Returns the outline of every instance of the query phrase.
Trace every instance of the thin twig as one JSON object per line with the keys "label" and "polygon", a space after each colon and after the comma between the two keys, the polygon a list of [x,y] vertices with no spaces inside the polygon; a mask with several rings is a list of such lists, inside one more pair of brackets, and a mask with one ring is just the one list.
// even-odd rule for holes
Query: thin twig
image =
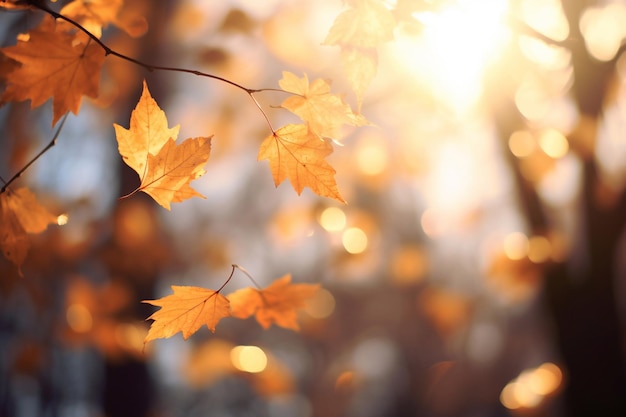
{"label": "thin twig", "polygon": [[33,0],[29,0],[29,4],[41,10],[58,19],[64,20],[84,33],[104,50],[105,55],[111,55],[127,61],[144,68],[150,72],[157,71],[181,72],[213,79],[233,86],[247,93],[262,114],[272,134],[276,133],[269,118],[259,102],[253,94],[257,93],[270,91],[294,94],[284,90],[275,88],[268,88],[254,89],[248,88],[231,80],[212,74],[196,70],[186,68],[155,65],[146,63],[116,51],[110,47],[79,23],[74,20],[51,9],[43,3]]}
{"label": "thin twig", "polygon": [[6,182],[0,190],[0,194],[5,192],[8,186],[18,178],[22,176],[25,171],[39,158],[51,148],[55,145],[58,137],[63,127],[69,113],[68,111],[63,117],[60,124],[50,142],[36,155],[24,166]]}
{"label": "thin twig", "polygon": [[162,71],[179,72],[192,74],[217,80],[229,84],[242,90],[250,95],[255,92],[267,90],[265,89],[257,90],[248,88],[228,79],[212,74],[206,73],[201,71],[178,67],[162,66],[149,64],[126,55],[116,51],[111,48],[103,42],[96,36],[76,21],[51,9],[44,4],[31,0],[30,4],[54,17],[65,21],[69,23],[86,34],[90,38],[95,42],[105,51],[105,55],[112,55],[142,67],[151,72],[158,70]]}

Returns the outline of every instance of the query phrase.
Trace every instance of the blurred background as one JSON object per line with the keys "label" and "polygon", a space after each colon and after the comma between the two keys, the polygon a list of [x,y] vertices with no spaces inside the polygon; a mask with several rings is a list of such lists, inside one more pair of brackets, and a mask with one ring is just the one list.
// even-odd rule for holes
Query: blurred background
{"label": "blurred background", "polygon": [[[69,117],[56,144],[17,183],[30,188],[53,214],[67,214],[68,222],[35,236],[21,278],[12,263],[0,258],[0,416],[129,416],[382,417],[626,416],[624,341],[626,251],[623,236],[626,208],[625,76],[626,2],[605,0],[384,0],[397,22],[394,41],[380,46],[377,76],[365,95],[362,112],[374,126],[345,129],[330,159],[346,205],[305,192],[298,197],[287,182],[275,189],[267,162],[256,162],[260,142],[270,133],[262,115],[247,95],[227,84],[187,74],[145,71],[113,56],[106,59],[98,100],[83,100],[80,115]],[[149,31],[138,39],[112,27],[104,31],[103,41],[115,50],[149,63],[203,70],[251,88],[276,88],[283,70],[333,80],[332,88],[357,108],[341,65],[339,48],[321,45],[336,16],[349,6],[338,0],[125,1],[121,28],[146,20]],[[227,279],[233,263],[243,266],[263,286],[290,272],[295,282],[320,283],[323,288],[300,316],[300,333],[274,327],[265,331],[253,320],[223,319],[213,334],[204,328],[184,342],[180,334],[143,345],[153,307],[139,302],[168,295],[172,284],[218,288]],[[121,162],[112,123],[127,127],[144,78],[171,125],[181,124],[180,138],[215,135],[206,174],[191,185],[208,198],[176,203],[168,213],[143,194],[117,200],[138,186],[138,176]],[[52,139],[50,103],[31,111],[27,102],[1,107],[0,176],[8,179]],[[42,13],[1,11],[1,44],[7,46],[39,21]],[[296,120],[278,107],[285,95],[268,91],[257,96],[275,128]],[[251,285],[237,270],[226,292]]]}

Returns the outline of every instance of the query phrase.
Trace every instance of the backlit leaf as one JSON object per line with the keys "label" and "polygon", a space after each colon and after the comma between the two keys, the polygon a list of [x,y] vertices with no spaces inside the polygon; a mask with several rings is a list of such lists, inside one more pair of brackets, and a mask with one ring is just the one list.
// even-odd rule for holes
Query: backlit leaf
{"label": "backlit leaf", "polygon": [[310,131],[306,125],[298,124],[291,124],[281,128],[271,135],[267,137],[261,145],[258,156],[258,160],[268,160],[276,187],[287,178],[299,195],[303,191],[304,187],[308,187],[318,195],[333,198],[341,202],[345,202],[339,193],[334,176],[336,170],[324,159],[333,152],[332,145]]}
{"label": "backlit leaf", "polygon": [[141,183],[136,191],[142,191],[148,194],[160,205],[169,210],[171,202],[180,202],[195,196],[205,198],[188,184],[203,175],[205,171],[203,167],[210,157],[211,143],[211,137],[190,138],[177,145],[176,140],[179,130],[179,126],[170,129],[165,114],[150,94],[145,80],[142,94],[136,107],[131,114],[130,129],[126,129],[119,125],[114,124],[118,145],[118,149],[126,164],[139,174]]}
{"label": "backlit leaf", "polygon": [[278,83],[283,90],[296,94],[283,101],[282,106],[297,115],[304,121],[308,123],[310,130],[323,137],[333,137],[339,127],[345,124],[356,126],[369,124],[363,116],[355,114],[347,103],[342,100],[340,96],[331,93],[330,84],[327,80],[317,79],[310,83],[306,74],[301,79],[289,72],[285,71],[282,78]]}
{"label": "backlit leaf", "polygon": [[105,56],[101,47],[93,43],[75,43],[76,35],[57,31],[54,22],[51,18],[45,18],[40,25],[29,33],[25,40],[18,40],[17,45],[1,48],[2,53],[22,64],[6,76],[7,87],[0,98],[0,103],[31,100],[31,108],[39,106],[53,97],[53,125],[68,111],[78,114],[83,95],[94,98],[98,96],[100,72]]}
{"label": "backlit leaf", "polygon": [[339,15],[333,24],[324,42],[325,45],[336,45],[341,47],[341,57],[344,71],[351,86],[357,97],[358,108],[361,108],[364,93],[377,72],[378,61],[376,48],[382,43],[393,40],[396,21],[393,14],[381,0],[355,0],[350,8]]}
{"label": "backlit leaf", "polygon": [[378,55],[375,48],[364,48],[344,46],[341,51],[341,59],[344,71],[352,89],[356,94],[359,110],[360,110],[365,92],[377,73],[378,59]]}
{"label": "backlit leaf", "polygon": [[263,328],[268,329],[272,324],[298,331],[297,310],[304,308],[306,303],[319,289],[319,284],[291,284],[291,276],[288,274],[277,280],[264,289],[244,288],[227,295],[230,304],[233,317],[244,319],[254,315]]}
{"label": "backlit leaf", "polygon": [[365,48],[376,47],[381,43],[393,40],[393,30],[395,26],[395,19],[391,11],[387,9],[381,0],[356,0],[351,8],[341,13],[334,22],[324,42],[327,45],[334,45],[360,47]]}
{"label": "backlit leaf", "polygon": [[183,333],[183,338],[187,339],[205,324],[213,333],[216,326],[221,319],[230,316],[229,300],[217,291],[193,286],[173,286],[171,286],[174,293],[156,300],[144,300],[143,302],[162,308],[147,318],[154,320],[143,343],[159,338],[168,338],[179,332]]}

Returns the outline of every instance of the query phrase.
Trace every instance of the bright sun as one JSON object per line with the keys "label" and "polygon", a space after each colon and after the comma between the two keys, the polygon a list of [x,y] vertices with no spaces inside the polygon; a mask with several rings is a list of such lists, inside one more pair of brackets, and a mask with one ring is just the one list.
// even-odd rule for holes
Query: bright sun
{"label": "bright sun", "polygon": [[509,38],[510,33],[505,23],[505,16],[508,11],[508,0],[456,0],[448,3],[436,12],[415,13],[414,17],[423,24],[423,32],[415,36],[403,34],[398,35],[394,55],[399,63],[408,71],[426,80],[436,95],[458,112],[462,113],[476,103],[480,95],[482,87],[481,79],[487,66],[498,54],[503,46]]}

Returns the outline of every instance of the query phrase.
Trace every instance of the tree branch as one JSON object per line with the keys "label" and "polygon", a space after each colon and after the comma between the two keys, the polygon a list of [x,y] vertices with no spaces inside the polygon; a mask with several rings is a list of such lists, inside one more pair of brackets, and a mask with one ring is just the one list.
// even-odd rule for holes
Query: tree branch
{"label": "tree branch", "polygon": [[0,194],[4,193],[11,183],[23,175],[24,172],[38,159],[51,148],[55,145],[58,137],[63,127],[69,113],[66,113],[63,117],[60,124],[50,142],[37,154],[23,167],[7,181],[0,190]]}

